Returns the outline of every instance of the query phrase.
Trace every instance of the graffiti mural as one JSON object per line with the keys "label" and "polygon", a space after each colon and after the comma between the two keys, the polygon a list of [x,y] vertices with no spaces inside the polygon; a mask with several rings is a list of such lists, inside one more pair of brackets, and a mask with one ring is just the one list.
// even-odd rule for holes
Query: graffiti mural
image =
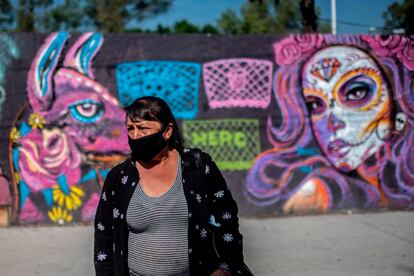
{"label": "graffiti mural", "polygon": [[231,59],[208,62],[203,65],[203,75],[206,94],[209,100],[209,105],[213,108],[230,107],[252,107],[265,108],[270,104],[271,94],[272,64],[270,61],[244,58],[245,59]]}
{"label": "graffiti mural", "polygon": [[[18,57],[19,53],[18,49],[14,41],[6,34],[0,34],[0,120],[2,117],[3,109],[3,105],[6,98],[6,91],[4,87],[5,81],[5,76],[8,66],[12,60]],[[10,206],[12,202],[8,180],[3,168],[0,163],[0,206]],[[5,149],[0,149],[1,154],[5,154]]]}
{"label": "graffiti mural", "polygon": [[414,53],[414,39],[397,36],[350,36],[340,37],[316,35],[290,36],[274,44],[276,62],[279,66],[275,73],[273,90],[276,103],[274,107],[280,109],[280,121],[276,123],[269,117],[267,121],[267,136],[273,147],[261,153],[248,173],[245,186],[248,198],[261,206],[270,205],[282,213],[318,211],[322,212],[345,208],[376,208],[380,207],[397,208],[414,206],[414,144],[413,124],[414,96],[413,89]]}
{"label": "graffiti mural", "polygon": [[254,158],[260,151],[260,140],[259,135],[258,120],[252,119],[224,119],[220,120],[195,120],[183,122],[183,135],[189,147],[196,147],[209,152],[216,162],[219,168],[223,170],[246,170],[250,167]]}
{"label": "graffiti mural", "polygon": [[198,63],[167,61],[139,61],[137,62],[125,63],[117,65],[117,79],[119,96],[122,105],[126,106],[132,103],[136,99],[143,96],[157,96],[163,98],[169,105],[174,115],[178,119],[192,119],[196,117],[198,109],[198,92],[201,67]]}
{"label": "graffiti mural", "polygon": [[106,88],[96,81],[92,68],[92,61],[103,43],[102,34],[92,33],[83,34],[63,56],[64,48],[69,36],[66,32],[50,34],[38,51],[30,67],[27,80],[27,91],[28,105],[24,106],[20,112],[11,133],[12,150],[11,155],[14,180],[19,194],[18,217],[19,223],[50,222],[62,224],[74,221],[89,221],[93,219],[100,192],[100,185],[108,169],[128,153],[126,137],[122,135],[123,131],[124,115],[119,106],[118,100],[109,93]]}
{"label": "graffiti mural", "polygon": [[241,216],[259,216],[330,212],[340,210],[414,209],[414,37],[368,35],[336,36],[319,34],[279,36],[234,36],[118,34],[83,33],[70,35],[64,32],[45,34],[10,33],[0,35],[0,132],[4,134],[0,138],[0,193],[0,225],[5,213],[12,224],[67,224],[92,221],[101,187],[109,169],[130,155],[124,123],[125,114],[122,109],[140,96],[155,95],[163,98],[171,105],[186,142],[186,147],[198,147],[210,154],[221,170],[238,205]]}

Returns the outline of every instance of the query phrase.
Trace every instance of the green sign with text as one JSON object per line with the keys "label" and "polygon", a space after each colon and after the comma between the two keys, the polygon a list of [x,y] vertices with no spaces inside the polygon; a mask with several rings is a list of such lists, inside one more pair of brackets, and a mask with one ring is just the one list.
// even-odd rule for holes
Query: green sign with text
{"label": "green sign with text", "polygon": [[259,123],[257,119],[221,119],[219,120],[199,120],[183,121],[183,133],[188,146],[199,148],[209,153],[213,158],[221,170],[244,170],[249,169],[254,159],[260,152]]}

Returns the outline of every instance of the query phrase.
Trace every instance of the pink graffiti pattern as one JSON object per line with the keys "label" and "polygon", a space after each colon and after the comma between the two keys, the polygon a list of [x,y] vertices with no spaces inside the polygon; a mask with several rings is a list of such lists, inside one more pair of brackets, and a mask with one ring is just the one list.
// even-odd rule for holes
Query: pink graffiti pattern
{"label": "pink graffiti pattern", "polygon": [[76,147],[73,140],[69,138],[66,134],[57,128],[50,130],[43,128],[42,130],[34,129],[20,141],[20,152],[21,156],[19,160],[19,165],[21,176],[30,187],[31,191],[35,192],[39,192],[45,189],[50,188],[55,184],[58,177],[63,174],[66,175],[68,183],[72,185],[79,181],[81,174],[80,166],[81,164],[81,155],[79,151]]}
{"label": "pink graffiti pattern", "polygon": [[[97,179],[83,183],[79,182],[85,172],[98,168],[108,168],[130,152],[123,130],[124,120],[124,112],[119,106],[118,100],[102,85],[95,80],[91,65],[92,59],[100,49],[103,39],[92,32],[83,34],[68,51],[62,67],[58,67],[60,56],[63,52],[63,44],[57,47],[56,41],[62,40],[63,33],[52,33],[45,41],[33,61],[28,75],[27,94],[30,106],[22,114],[13,130],[17,139],[12,140],[13,148],[19,151],[18,167],[14,168],[18,182],[19,178],[28,186],[29,194],[21,204],[18,216],[21,223],[43,222],[49,217],[52,221],[60,224],[77,220],[84,221],[91,221],[98,202],[100,187]],[[50,209],[50,204],[40,203],[39,199],[46,192],[53,193],[53,205]],[[26,122],[31,128],[30,132],[22,135],[18,132],[19,126]],[[59,180],[66,183],[62,189],[58,185]]]}
{"label": "pink graffiti pattern", "polygon": [[271,85],[272,63],[268,61],[255,59],[239,58],[241,59],[227,59],[208,62],[203,65],[203,77],[206,94],[211,108],[251,107],[261,108],[265,108],[269,105],[271,96]]}

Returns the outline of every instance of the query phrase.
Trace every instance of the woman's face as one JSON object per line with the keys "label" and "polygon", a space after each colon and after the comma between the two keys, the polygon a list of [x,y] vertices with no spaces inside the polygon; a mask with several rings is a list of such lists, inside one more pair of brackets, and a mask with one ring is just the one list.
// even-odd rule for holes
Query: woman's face
{"label": "woman's face", "polygon": [[392,127],[391,120],[392,103],[390,92],[378,67],[372,58],[362,51],[356,48],[343,46],[332,46],[324,49],[315,54],[305,65],[303,69],[303,91],[310,115],[313,132],[321,148],[332,164],[340,170],[347,172],[355,169],[366,159],[378,150],[389,136]]}
{"label": "woman's face", "polygon": [[127,132],[128,136],[132,139],[137,139],[159,132],[161,129],[161,123],[156,121],[142,120],[132,121],[128,116],[126,123]]}

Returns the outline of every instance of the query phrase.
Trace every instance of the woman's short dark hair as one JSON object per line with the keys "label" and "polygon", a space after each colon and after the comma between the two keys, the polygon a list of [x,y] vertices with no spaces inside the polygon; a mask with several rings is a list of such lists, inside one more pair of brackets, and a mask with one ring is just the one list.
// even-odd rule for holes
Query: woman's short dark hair
{"label": "woman's short dark hair", "polygon": [[132,104],[124,108],[126,115],[125,119],[130,118],[131,121],[143,120],[156,121],[161,123],[161,130],[165,130],[166,126],[171,123],[173,126],[173,132],[170,139],[168,140],[168,144],[170,148],[174,148],[180,152],[184,149],[184,141],[178,126],[175,118],[170,108],[166,102],[162,99],[158,97],[152,96],[145,96],[135,100]]}

